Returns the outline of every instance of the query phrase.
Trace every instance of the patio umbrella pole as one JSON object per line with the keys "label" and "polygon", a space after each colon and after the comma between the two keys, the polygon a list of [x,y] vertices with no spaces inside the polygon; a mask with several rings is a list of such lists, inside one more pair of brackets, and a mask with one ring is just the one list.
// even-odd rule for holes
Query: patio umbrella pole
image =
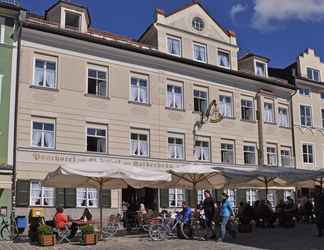
{"label": "patio umbrella pole", "polygon": [[268,180],[269,179],[265,178],[265,199],[267,202],[268,198]]}
{"label": "patio umbrella pole", "polygon": [[197,188],[195,183],[194,182],[191,196],[191,202],[194,209],[198,208],[197,207]]}
{"label": "patio umbrella pole", "polygon": [[103,181],[101,180],[99,184],[100,184],[99,186],[99,190],[100,206],[100,223],[99,240],[103,239],[102,238],[102,233],[103,217],[102,201],[103,199],[102,195],[103,187]]}

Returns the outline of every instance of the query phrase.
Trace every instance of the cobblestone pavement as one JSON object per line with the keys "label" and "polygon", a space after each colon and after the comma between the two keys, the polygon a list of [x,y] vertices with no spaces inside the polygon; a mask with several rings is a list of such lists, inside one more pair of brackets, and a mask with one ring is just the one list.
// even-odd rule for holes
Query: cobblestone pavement
{"label": "cobblestone pavement", "polygon": [[222,250],[324,250],[324,238],[320,238],[316,237],[315,225],[299,225],[294,229],[259,229],[255,232],[251,234],[239,234],[236,240],[229,239],[228,242],[220,243],[221,242],[209,241],[181,240],[175,239],[159,242],[155,242],[149,241],[145,236],[133,236],[117,237],[105,242],[100,242],[98,245],[85,247],[77,244],[67,244],[57,245],[51,248],[42,248],[25,243],[0,242],[0,249],[3,250],[26,250],[42,249],[47,250],[75,250],[80,249],[103,250],[149,250],[153,249],[160,250],[209,250],[213,249]]}

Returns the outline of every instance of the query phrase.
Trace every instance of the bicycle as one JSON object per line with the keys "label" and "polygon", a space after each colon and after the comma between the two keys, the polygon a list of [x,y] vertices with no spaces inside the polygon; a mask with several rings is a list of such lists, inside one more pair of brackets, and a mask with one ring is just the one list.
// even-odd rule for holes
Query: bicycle
{"label": "bicycle", "polygon": [[0,216],[1,220],[0,227],[0,240],[2,241],[6,241],[10,240],[10,235],[11,237],[10,230],[10,226],[9,221],[5,216],[1,215]]}

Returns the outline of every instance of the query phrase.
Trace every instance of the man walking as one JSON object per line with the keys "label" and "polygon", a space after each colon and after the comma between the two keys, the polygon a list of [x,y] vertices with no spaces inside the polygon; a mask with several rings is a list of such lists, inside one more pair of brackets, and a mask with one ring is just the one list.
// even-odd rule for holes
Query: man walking
{"label": "man walking", "polygon": [[[221,235],[220,241],[224,241],[226,233],[227,224],[228,224],[231,217],[232,216],[234,215],[233,210],[231,204],[228,199],[229,198],[227,194],[225,193],[222,194],[223,199],[221,203],[220,209],[221,223],[221,227],[220,232],[221,230]],[[231,228],[230,230],[232,230]]]}

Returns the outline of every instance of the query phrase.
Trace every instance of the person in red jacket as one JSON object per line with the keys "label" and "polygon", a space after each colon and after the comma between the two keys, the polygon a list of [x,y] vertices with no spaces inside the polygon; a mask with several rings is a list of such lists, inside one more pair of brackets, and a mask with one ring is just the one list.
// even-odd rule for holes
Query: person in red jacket
{"label": "person in red jacket", "polygon": [[67,215],[64,214],[64,212],[63,208],[59,207],[57,208],[56,209],[56,213],[54,217],[55,224],[56,228],[61,229],[65,229],[65,226],[69,223]]}

